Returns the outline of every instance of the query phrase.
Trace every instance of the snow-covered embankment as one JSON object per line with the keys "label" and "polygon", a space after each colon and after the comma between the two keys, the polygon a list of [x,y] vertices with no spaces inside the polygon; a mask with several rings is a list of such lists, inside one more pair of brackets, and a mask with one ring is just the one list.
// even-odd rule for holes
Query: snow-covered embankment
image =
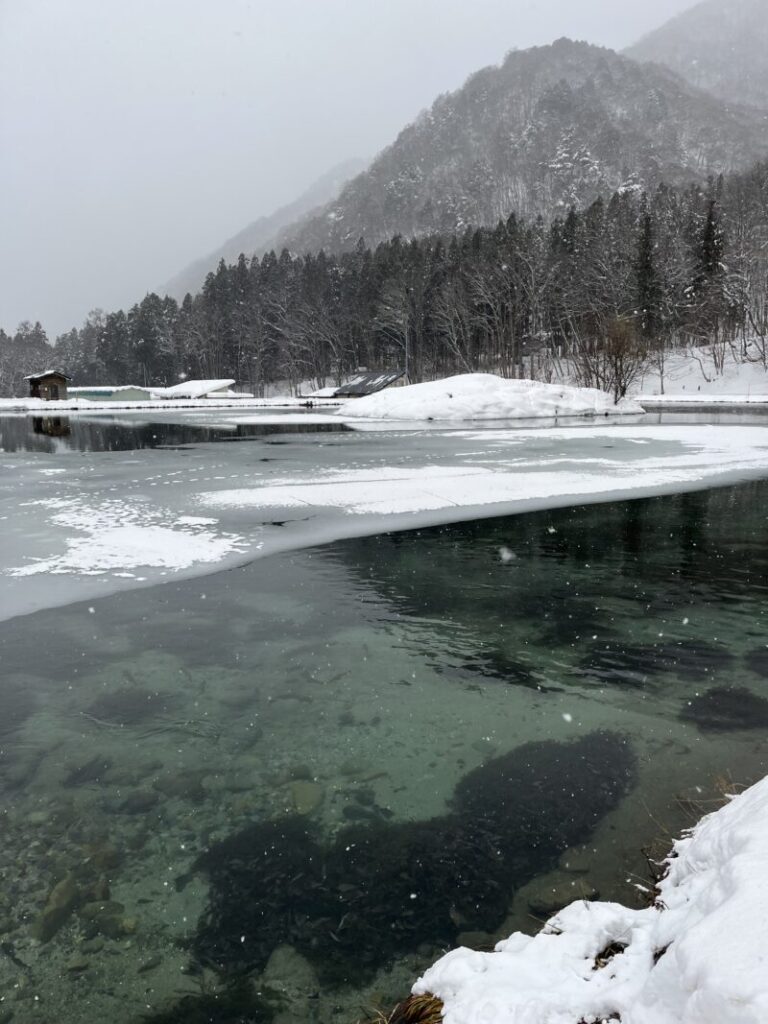
{"label": "snow-covered embankment", "polygon": [[489,954],[458,948],[436,962],[414,986],[414,994],[432,993],[444,1002],[444,1024],[575,1024],[616,1020],[626,1024],[764,1024],[768,1019],[768,970],[765,951],[768,914],[768,781],[767,777],[707,817],[675,845],[652,906],[638,911],[611,903],[575,902],[552,918],[536,937],[515,933]]}

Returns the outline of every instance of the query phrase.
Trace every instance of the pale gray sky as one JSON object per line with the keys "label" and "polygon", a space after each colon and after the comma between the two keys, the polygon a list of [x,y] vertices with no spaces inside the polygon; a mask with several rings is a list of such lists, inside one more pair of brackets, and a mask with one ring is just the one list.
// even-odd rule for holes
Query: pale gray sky
{"label": "pale gray sky", "polygon": [[0,326],[13,330],[21,319],[41,320],[51,336],[80,322],[92,307],[127,307],[254,219],[291,200],[332,165],[351,156],[373,156],[440,93],[457,88],[471,72],[502,59],[507,50],[548,43],[564,35],[620,49],[689,5],[688,0],[519,0],[0,0]]}

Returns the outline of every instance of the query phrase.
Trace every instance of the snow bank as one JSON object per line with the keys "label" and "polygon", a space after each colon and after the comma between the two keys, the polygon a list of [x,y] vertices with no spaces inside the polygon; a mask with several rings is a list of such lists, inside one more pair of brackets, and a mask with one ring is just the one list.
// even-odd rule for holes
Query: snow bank
{"label": "snow bank", "polygon": [[462,948],[452,951],[432,966],[413,988],[414,994],[432,993],[444,1001],[444,1024],[574,1024],[618,1019],[624,1024],[764,1024],[768,1019],[768,971],[765,952],[768,915],[768,777],[702,820],[692,832],[675,844],[654,907],[634,911],[617,904],[576,902],[551,919],[535,938],[516,933],[487,954]]}
{"label": "snow bank", "polygon": [[458,421],[569,416],[639,414],[644,411],[640,406],[626,399],[616,404],[610,396],[599,390],[547,384],[528,380],[510,380],[490,374],[464,374],[437,381],[386,390],[370,396],[348,402],[337,415],[349,418]]}

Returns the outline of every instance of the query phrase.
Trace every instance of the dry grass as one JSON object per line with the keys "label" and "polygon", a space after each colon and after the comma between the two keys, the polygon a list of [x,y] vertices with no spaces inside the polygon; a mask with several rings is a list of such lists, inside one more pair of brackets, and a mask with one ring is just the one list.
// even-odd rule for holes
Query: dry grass
{"label": "dry grass", "polygon": [[443,1006],[442,1002],[435,997],[427,994],[420,996],[412,996],[404,1002],[397,1005],[393,1011],[388,1015],[380,1013],[366,1024],[442,1024],[443,1018],[442,1014]]}

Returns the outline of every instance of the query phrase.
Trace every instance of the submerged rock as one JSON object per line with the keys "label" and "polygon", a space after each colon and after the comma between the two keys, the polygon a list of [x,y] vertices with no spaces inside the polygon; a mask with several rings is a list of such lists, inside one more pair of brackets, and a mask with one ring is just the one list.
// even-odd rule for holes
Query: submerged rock
{"label": "submerged rock", "polygon": [[114,939],[131,934],[136,930],[136,922],[134,918],[124,916],[125,907],[119,902],[110,900],[96,901],[85,904],[80,908],[79,913],[85,933],[90,939],[99,935]]}
{"label": "submerged rock", "polygon": [[180,701],[178,696],[150,690],[137,686],[130,686],[104,693],[91,703],[86,712],[88,716],[111,725],[130,726],[141,724],[151,718],[175,709]]}
{"label": "submerged rock", "polygon": [[575,900],[593,901],[599,897],[598,891],[585,879],[576,875],[562,872],[553,872],[548,875],[535,879],[516,894],[516,904],[524,905],[533,915],[545,919],[569,905]]}
{"label": "submerged rock", "polygon": [[45,906],[39,917],[34,923],[31,930],[32,936],[41,942],[45,943],[51,940],[69,918],[80,900],[81,894],[74,876],[70,874],[63,879],[51,890]]}
{"label": "submerged rock", "polygon": [[191,770],[161,776],[152,783],[154,789],[168,798],[175,798],[200,803],[206,798],[207,793],[202,781],[203,777],[207,774],[207,770]]}
{"label": "submerged rock", "polygon": [[62,783],[64,787],[71,787],[101,782],[102,778],[112,767],[113,761],[105,755],[98,754],[88,761],[69,770]]}
{"label": "submerged rock", "polygon": [[285,1019],[289,1021],[312,1020],[312,1015],[309,1001],[317,997],[319,988],[317,974],[307,959],[299,954],[293,946],[281,945],[273,951],[265,967],[261,980],[261,985],[277,995],[279,1002],[284,1005]]}
{"label": "submerged rock", "polygon": [[768,700],[755,694],[746,688],[732,687],[716,687],[696,695],[681,710],[680,717],[684,720],[693,722],[702,732],[715,732],[768,727]]}
{"label": "submerged rock", "polygon": [[66,966],[66,970],[71,973],[81,973],[87,970],[90,966],[90,962],[85,956],[75,956],[67,961]]}
{"label": "submerged rock", "polygon": [[297,814],[304,816],[310,814],[321,805],[324,798],[323,786],[315,782],[300,779],[290,783],[289,790],[293,807]]}
{"label": "submerged rock", "polygon": [[137,790],[127,796],[125,800],[118,807],[119,812],[125,814],[143,814],[147,813],[155,808],[159,802],[159,797],[158,793],[151,790]]}

